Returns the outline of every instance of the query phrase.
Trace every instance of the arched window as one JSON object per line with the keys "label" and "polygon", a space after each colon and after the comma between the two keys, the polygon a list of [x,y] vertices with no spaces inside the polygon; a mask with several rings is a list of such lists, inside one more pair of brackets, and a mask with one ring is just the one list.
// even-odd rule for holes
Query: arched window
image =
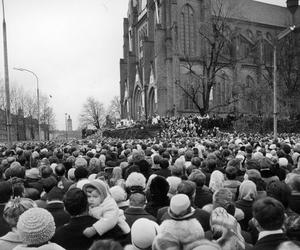
{"label": "arched window", "polygon": [[187,4],[182,8],[182,10],[180,16],[180,41],[182,52],[186,55],[192,56],[195,52],[195,33],[194,16],[194,12],[191,6]]}

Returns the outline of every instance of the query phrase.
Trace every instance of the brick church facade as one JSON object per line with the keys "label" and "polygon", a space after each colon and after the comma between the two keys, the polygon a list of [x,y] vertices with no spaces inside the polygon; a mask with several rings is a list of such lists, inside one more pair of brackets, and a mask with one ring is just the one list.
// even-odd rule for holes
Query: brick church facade
{"label": "brick church facade", "polygon": [[[230,38],[231,46],[228,52],[229,58],[237,54],[240,59],[221,66],[214,76],[214,83],[209,93],[209,112],[224,116],[229,113],[268,116],[272,116],[273,112],[272,76],[268,77],[267,66],[272,72],[273,60],[274,42],[280,32],[295,24],[296,28],[292,34],[295,41],[294,45],[298,50],[297,66],[299,70],[300,60],[299,52],[300,44],[300,10],[298,0],[287,0],[287,8],[249,0],[129,0],[127,17],[123,22],[123,57],[120,61],[120,87],[121,117],[135,120],[146,119],[157,113],[162,116],[171,115],[183,115],[199,113],[199,109],[188,94],[183,91],[183,87],[188,87],[190,83],[195,86],[195,78],[191,78],[187,65],[193,63],[191,68],[201,79],[207,48],[206,40],[201,36],[201,31],[212,25],[211,21],[217,13],[213,9],[218,1],[226,4],[221,7],[233,12],[226,18],[226,28],[231,35]],[[291,96],[288,101],[286,95],[278,105],[278,115],[286,118],[292,104],[295,110],[300,110],[299,102],[300,98]],[[199,106],[203,105],[202,94],[197,95]],[[196,84],[202,84],[202,80],[197,79]],[[278,90],[278,99],[282,98]],[[277,82],[281,82],[280,75]]]}

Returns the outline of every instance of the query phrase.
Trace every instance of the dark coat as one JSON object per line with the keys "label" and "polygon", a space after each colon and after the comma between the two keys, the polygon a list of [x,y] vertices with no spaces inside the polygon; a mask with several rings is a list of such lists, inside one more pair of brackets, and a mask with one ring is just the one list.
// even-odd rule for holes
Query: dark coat
{"label": "dark coat", "polygon": [[277,249],[279,245],[283,242],[287,241],[289,239],[283,234],[272,234],[274,235],[269,235],[264,237],[257,241],[253,248],[250,250],[272,250]]}
{"label": "dark coat", "polygon": [[165,207],[165,206],[169,206],[170,202],[169,198],[166,196],[164,199],[163,197],[155,198],[152,196],[150,200],[146,205],[145,210],[147,212],[153,216],[157,218],[157,213],[159,209]]}
{"label": "dark coat", "polygon": [[[190,218],[195,218],[198,220],[202,227],[205,232],[209,230],[210,230],[210,226],[209,222],[210,218],[210,214],[202,209],[196,208],[195,211],[194,215]],[[161,208],[158,212],[157,219],[158,217],[158,222],[160,223],[167,219],[171,219],[171,218],[168,213],[168,208],[170,207],[163,207],[165,208]]]}
{"label": "dark coat", "polygon": [[252,207],[253,201],[249,201],[245,200],[241,199],[243,200],[238,200],[236,203],[236,207],[241,209],[244,213],[244,219],[240,221],[239,222],[241,226],[242,230],[248,230],[248,224],[249,220],[253,217],[252,214]]}
{"label": "dark coat", "polygon": [[196,189],[196,193],[194,201],[194,205],[199,208],[201,208],[206,205],[212,203],[212,195],[211,191],[203,189],[202,187],[197,187]]}
{"label": "dark coat", "polygon": [[146,218],[155,222],[157,221],[155,217],[146,212],[143,208],[138,208],[128,207],[124,212],[125,218],[126,216],[126,221],[130,227],[130,229],[132,225],[137,219],[142,218]]}
{"label": "dark coat", "polygon": [[76,217],[71,218],[69,223],[57,228],[54,236],[50,241],[56,243],[61,246],[67,250],[87,250],[92,244],[95,240],[105,239],[109,239],[108,238],[117,240],[122,238],[122,232],[120,228],[116,227],[106,233],[100,237],[97,233],[93,238],[88,238],[83,235],[84,228],[90,227],[98,220],[88,215]]}
{"label": "dark coat", "polygon": [[171,176],[171,171],[168,167],[167,169],[161,169],[154,171],[154,174],[165,177],[166,178],[170,176]]}
{"label": "dark coat", "polygon": [[69,222],[70,218],[70,215],[66,212],[64,208],[64,205],[65,204],[56,202],[54,203],[47,204],[46,209],[51,213],[54,218],[55,223],[56,227],[57,228]]}
{"label": "dark coat", "polygon": [[6,204],[0,204],[0,237],[4,236],[6,234],[10,231],[11,231],[11,229],[7,223],[4,219],[3,217],[3,213],[5,205]]}

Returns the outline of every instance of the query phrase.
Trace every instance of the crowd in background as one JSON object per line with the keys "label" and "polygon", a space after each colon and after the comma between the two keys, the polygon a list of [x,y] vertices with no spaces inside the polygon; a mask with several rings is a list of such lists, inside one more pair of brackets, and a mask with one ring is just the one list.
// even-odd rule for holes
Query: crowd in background
{"label": "crowd in background", "polygon": [[0,149],[1,161],[0,172],[0,249],[52,249],[115,249],[152,249],[157,250],[168,249],[205,250],[284,249],[299,249],[300,231],[300,135],[282,135],[275,141],[269,136],[222,133],[218,132],[202,136],[196,120],[171,118],[164,121],[165,127],[160,138],[137,140],[124,140],[107,138],[73,141],[58,144],[54,142],[37,143],[20,143],[8,148],[3,145]]}

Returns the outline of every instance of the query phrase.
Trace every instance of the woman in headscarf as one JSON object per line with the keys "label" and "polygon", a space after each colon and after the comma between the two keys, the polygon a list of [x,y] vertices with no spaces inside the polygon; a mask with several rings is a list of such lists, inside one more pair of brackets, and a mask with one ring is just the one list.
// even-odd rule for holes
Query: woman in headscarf
{"label": "woman in headscarf", "polygon": [[244,180],[241,184],[239,188],[239,193],[238,200],[236,203],[236,207],[241,209],[244,213],[245,216],[244,219],[239,222],[243,230],[247,230],[249,221],[252,217],[252,205],[256,199],[257,197],[257,190],[256,185],[253,181],[249,180]]}
{"label": "woman in headscarf", "polygon": [[223,185],[225,180],[224,175],[221,171],[217,170],[216,170],[214,171],[213,171],[211,175],[209,184],[209,188],[213,193],[221,188],[223,188]]}

